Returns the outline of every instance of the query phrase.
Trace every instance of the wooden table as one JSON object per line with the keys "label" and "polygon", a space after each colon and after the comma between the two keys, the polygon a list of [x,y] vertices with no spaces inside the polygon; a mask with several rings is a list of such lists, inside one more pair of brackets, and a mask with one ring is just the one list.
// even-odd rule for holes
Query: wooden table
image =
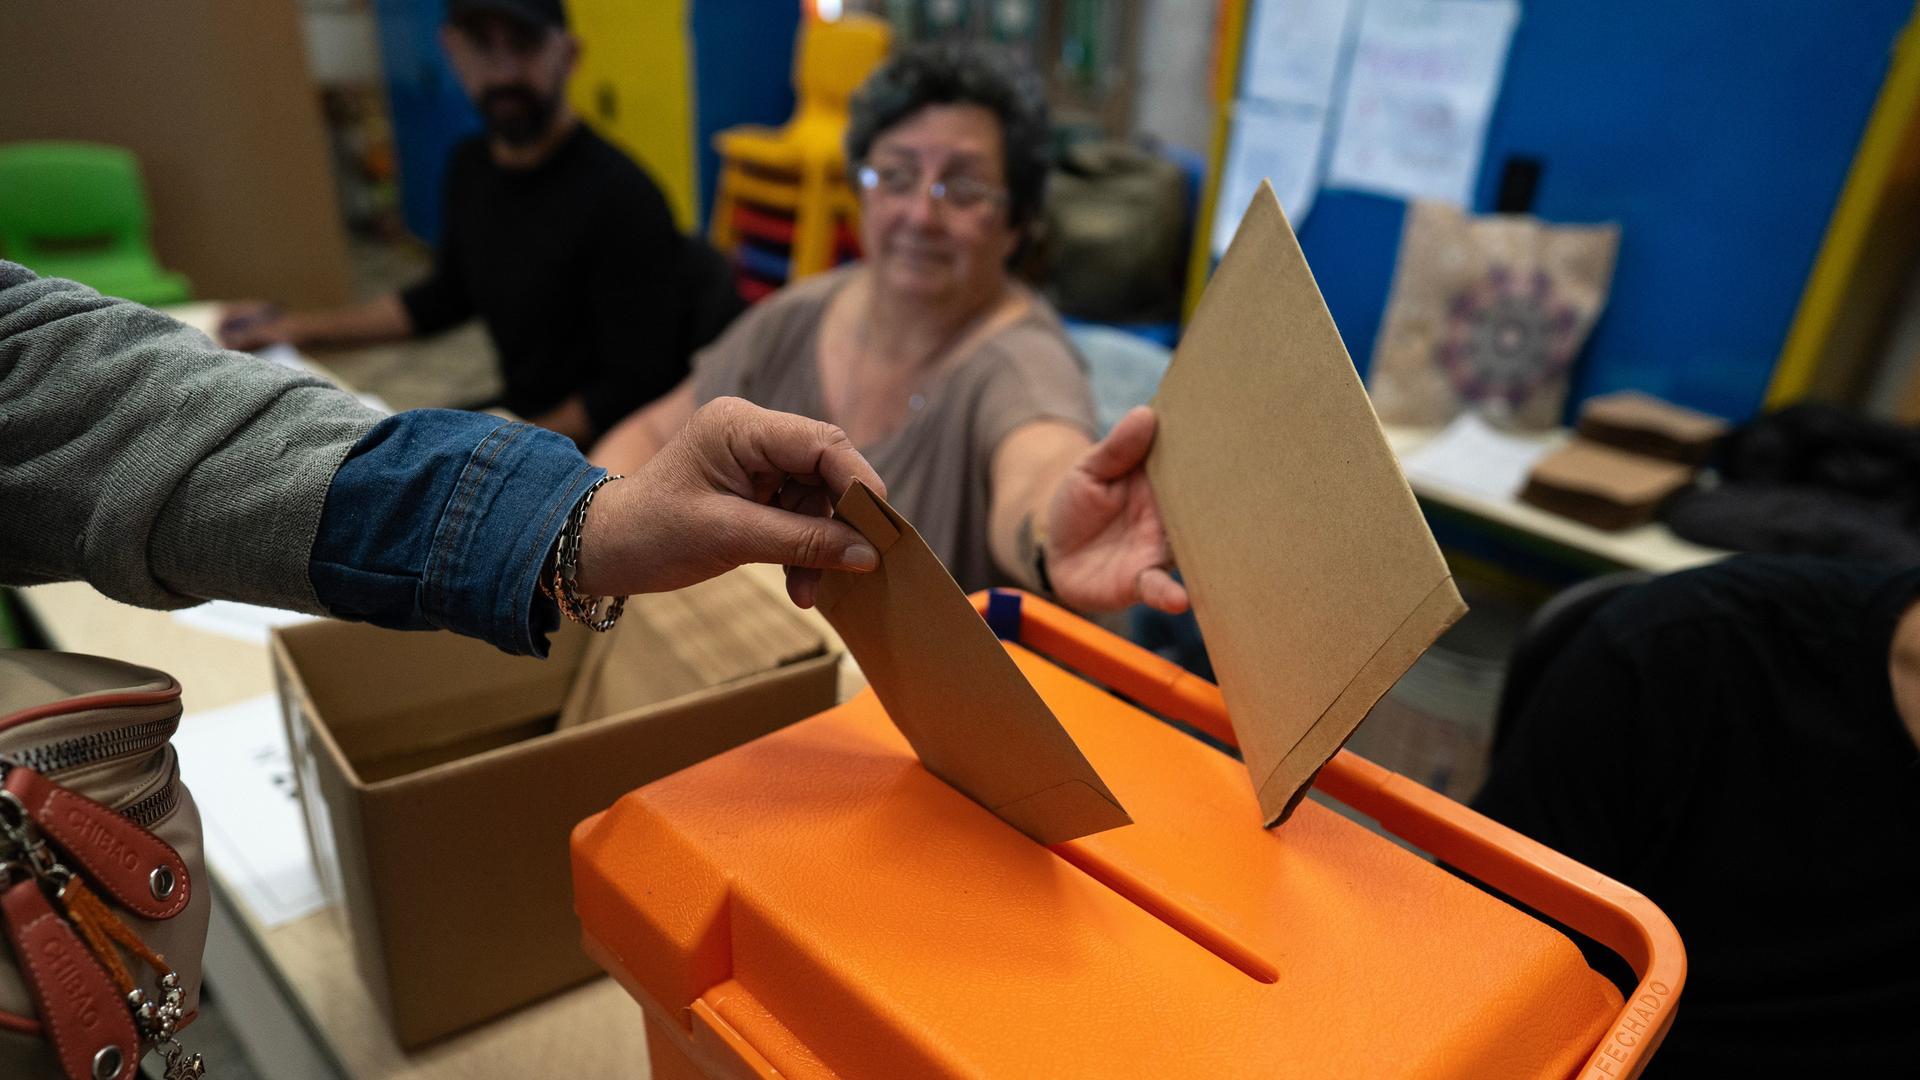
{"label": "wooden table", "polygon": [[[354,964],[344,920],[331,908],[271,929],[262,925],[214,871],[214,909],[204,968],[219,1007],[262,1075],[277,1080],[400,1080],[477,1080],[488,1077],[648,1077],[642,1015],[630,996],[610,979],[599,978],[408,1054],[400,1049]],[[166,613],[135,608],[106,598],[84,583],[64,583],[21,590],[26,606],[57,648],[107,656],[167,671],[180,681],[187,715],[245,701],[275,691],[266,648],[185,625]],[[193,326],[210,330],[217,308],[199,303],[168,311]],[[759,565],[738,571],[765,588],[785,595],[779,568]],[[857,692],[864,681],[848,659],[841,670],[841,697]],[[841,642],[817,612],[804,612],[835,649]]]}
{"label": "wooden table", "polygon": [[[1732,552],[1696,545],[1679,537],[1658,521],[1619,532],[1607,532],[1538,508],[1512,497],[1496,498],[1419,477],[1408,478],[1415,495],[1432,511],[1458,514],[1520,539],[1530,547],[1546,547],[1585,563],[1666,573],[1711,563],[1727,557]],[[1438,433],[1424,428],[1386,427],[1385,431],[1396,454],[1405,457]],[[1549,437],[1550,442],[1564,442],[1572,433],[1563,430]]]}

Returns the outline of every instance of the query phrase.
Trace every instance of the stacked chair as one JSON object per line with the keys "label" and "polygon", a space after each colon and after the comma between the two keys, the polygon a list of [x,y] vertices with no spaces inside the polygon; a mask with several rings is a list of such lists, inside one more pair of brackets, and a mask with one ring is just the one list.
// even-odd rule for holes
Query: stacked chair
{"label": "stacked chair", "polygon": [[715,145],[722,161],[709,230],[710,242],[733,261],[741,295],[754,302],[786,283],[825,270],[858,255],[857,225],[858,203],[849,183],[843,144],[848,122],[848,102],[853,92],[886,57],[891,31],[885,20],[851,14],[835,22],[811,21],[802,26],[793,79],[798,103],[793,117],[779,129],[747,124],[716,134]]}

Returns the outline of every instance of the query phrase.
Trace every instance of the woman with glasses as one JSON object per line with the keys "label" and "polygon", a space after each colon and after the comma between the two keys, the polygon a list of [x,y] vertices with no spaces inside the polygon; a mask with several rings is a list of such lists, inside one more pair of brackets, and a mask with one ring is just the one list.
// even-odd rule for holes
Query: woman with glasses
{"label": "woman with glasses", "polygon": [[[861,201],[862,262],[793,284],[755,307],[695,360],[695,372],[673,392],[617,426],[590,453],[595,463],[628,473],[652,456],[703,403],[725,395],[831,422],[842,428],[886,480],[893,504],[908,517],[966,590],[1009,584],[1047,592],[1082,609],[1115,609],[1140,601],[1170,612],[1185,610],[1187,595],[1170,575],[1166,539],[1142,466],[1155,429],[1151,411],[1137,408],[1098,444],[1087,372],[1051,307],[1008,271],[1041,211],[1051,131],[1038,81],[997,53],[967,46],[937,45],[909,49],[878,70],[853,98],[846,150]],[[811,493],[789,491],[782,500],[795,504]]]}

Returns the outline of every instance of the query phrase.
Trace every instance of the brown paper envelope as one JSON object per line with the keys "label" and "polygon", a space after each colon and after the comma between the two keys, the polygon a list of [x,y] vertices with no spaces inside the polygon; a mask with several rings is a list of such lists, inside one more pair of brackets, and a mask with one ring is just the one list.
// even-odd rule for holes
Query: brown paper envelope
{"label": "brown paper envelope", "polygon": [[1378,700],[1465,608],[1389,445],[1270,184],[1262,185],[1190,322],[1154,403],[1160,426],[1148,463],[1149,475],[1267,823],[1283,821],[1316,775]]}
{"label": "brown paper envelope", "polygon": [[908,522],[857,481],[836,506],[836,514],[863,534],[881,553],[881,567],[867,574],[826,572],[820,586],[817,606],[845,642],[886,711],[930,771],[1037,842],[1051,845],[1132,822],[1066,731],[1024,677],[949,573]]}

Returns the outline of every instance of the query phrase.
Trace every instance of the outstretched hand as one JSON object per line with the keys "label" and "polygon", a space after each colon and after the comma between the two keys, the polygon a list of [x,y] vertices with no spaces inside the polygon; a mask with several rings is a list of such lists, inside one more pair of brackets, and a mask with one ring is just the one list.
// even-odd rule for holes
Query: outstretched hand
{"label": "outstretched hand", "polygon": [[293,343],[292,327],[284,312],[276,305],[263,301],[249,301],[225,305],[220,310],[215,334],[222,348],[246,351],[255,351],[274,344]]}
{"label": "outstretched hand", "polygon": [[1058,484],[1049,505],[1046,549],[1048,572],[1055,594],[1068,605],[1089,610],[1112,610],[1140,602],[1167,613],[1183,613],[1190,603],[1186,589],[1171,576],[1172,563],[1165,530],[1143,467],[1157,428],[1156,418],[1150,408],[1141,405],[1128,412],[1105,438],[1087,450]]}
{"label": "outstretched hand", "polygon": [[747,563],[764,562],[786,565],[789,596],[801,607],[812,606],[822,569],[868,572],[879,566],[879,553],[853,528],[831,517],[832,503],[856,479],[884,497],[885,485],[840,429],[830,424],[766,410],[736,398],[720,398],[699,409],[680,432],[632,476],[601,488],[582,538],[579,589],[594,595],[624,595],[680,589]]}

